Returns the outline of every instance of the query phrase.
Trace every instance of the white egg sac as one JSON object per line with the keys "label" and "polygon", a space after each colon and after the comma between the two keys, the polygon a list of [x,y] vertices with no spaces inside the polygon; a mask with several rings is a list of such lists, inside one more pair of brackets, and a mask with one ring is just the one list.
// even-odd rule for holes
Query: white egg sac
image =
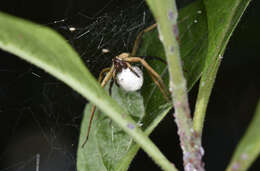
{"label": "white egg sac", "polygon": [[128,68],[124,69],[119,73],[117,73],[117,82],[120,86],[122,88],[127,91],[136,91],[140,89],[142,87],[143,83],[143,73],[139,67],[133,66],[133,70],[138,74],[138,76]]}

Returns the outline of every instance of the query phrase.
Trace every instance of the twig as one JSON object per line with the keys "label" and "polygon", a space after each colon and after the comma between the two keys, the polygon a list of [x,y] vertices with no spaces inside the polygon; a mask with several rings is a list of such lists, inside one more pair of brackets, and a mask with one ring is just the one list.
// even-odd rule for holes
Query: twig
{"label": "twig", "polygon": [[172,98],[175,110],[174,118],[178,128],[178,132],[180,139],[181,147],[183,152],[183,156],[184,166],[185,171],[203,171],[204,169],[202,158],[204,151],[201,145],[201,135],[197,133],[193,130],[193,123],[191,118],[186,86],[186,81],[183,74],[181,58],[180,57],[178,38],[178,31],[177,20],[178,12],[176,6],[175,1],[171,0],[157,1],[151,0],[147,0],[147,1],[156,19],[158,26],[158,30],[160,35],[160,39],[163,43],[167,58],[169,68],[170,78],[170,86],[172,93]]}

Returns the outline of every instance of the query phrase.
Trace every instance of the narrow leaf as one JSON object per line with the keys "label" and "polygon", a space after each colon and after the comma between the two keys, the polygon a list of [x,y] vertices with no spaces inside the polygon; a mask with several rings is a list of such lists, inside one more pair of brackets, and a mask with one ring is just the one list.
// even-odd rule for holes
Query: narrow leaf
{"label": "narrow leaf", "polygon": [[231,36],[243,13],[251,0],[232,0],[224,1],[208,0],[204,0],[207,16],[208,28],[208,50],[205,67],[201,78],[200,83],[199,91],[196,103],[194,118],[194,130],[200,134],[202,134],[203,125],[207,106],[213,85],[215,81],[216,75],[222,59],[223,57],[224,51],[229,40]]}
{"label": "narrow leaf", "polygon": [[259,132],[260,128],[260,102],[259,100],[256,110],[255,114],[245,134],[241,140],[236,148],[231,161],[227,168],[227,171],[244,171],[248,169],[252,163],[256,160],[260,153],[260,136]]}

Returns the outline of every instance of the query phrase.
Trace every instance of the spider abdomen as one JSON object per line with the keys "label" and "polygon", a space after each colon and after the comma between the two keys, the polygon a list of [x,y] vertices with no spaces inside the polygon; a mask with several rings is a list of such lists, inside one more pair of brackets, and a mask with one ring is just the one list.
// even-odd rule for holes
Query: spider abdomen
{"label": "spider abdomen", "polygon": [[117,74],[116,78],[118,83],[120,87],[127,91],[136,91],[138,90],[142,87],[143,83],[143,73],[139,67],[135,66],[132,67],[132,69],[137,73],[135,73],[128,68],[122,69],[122,71],[118,73]]}

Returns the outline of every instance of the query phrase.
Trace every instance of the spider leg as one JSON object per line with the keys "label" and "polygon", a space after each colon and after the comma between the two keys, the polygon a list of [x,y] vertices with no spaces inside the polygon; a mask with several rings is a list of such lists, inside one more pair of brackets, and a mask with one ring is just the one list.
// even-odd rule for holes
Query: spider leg
{"label": "spider leg", "polygon": [[115,81],[113,77],[112,78],[110,82],[109,89],[109,94],[111,97],[112,92],[112,88],[113,84]]}
{"label": "spider leg", "polygon": [[[114,71],[114,66],[110,67],[112,68],[106,68],[101,71],[99,75],[99,79],[98,80],[101,85],[102,89],[112,77],[112,75]],[[88,127],[86,138],[84,141],[82,145],[82,149],[84,147],[88,140],[89,136],[92,123],[93,118],[95,113],[96,107],[96,105],[93,105],[91,110],[91,114]],[[104,78],[103,80],[104,73],[105,73],[108,72],[106,76]]]}
{"label": "spider leg", "polygon": [[164,84],[162,79],[158,73],[144,60],[138,57],[130,57],[128,58],[124,58],[125,61],[130,62],[140,62],[147,70],[151,77],[155,83],[159,88],[165,98],[165,99],[169,101],[170,100],[169,97],[169,93],[165,85]]}
{"label": "spider leg", "polygon": [[157,27],[157,24],[156,23],[148,27],[142,31],[138,34],[134,43],[133,50],[132,48],[131,56],[135,56],[138,48],[141,41],[142,36],[145,32],[149,32],[150,31],[156,27]]}
{"label": "spider leg", "polygon": [[148,60],[156,60],[162,62],[162,63],[167,64],[166,60],[162,59],[162,58],[155,56],[138,56],[141,58],[147,61]]}
{"label": "spider leg", "polygon": [[116,84],[116,86],[120,87],[120,85],[119,85],[117,80],[116,77],[117,74],[115,70],[113,73],[112,79],[113,77],[113,79]]}
{"label": "spider leg", "polygon": [[148,72],[150,76],[155,83],[158,87],[162,93],[165,99],[168,101],[170,100],[169,97],[168,92],[165,91],[165,85],[164,84],[160,84],[156,77],[153,76],[155,75],[153,75],[149,72]]}
{"label": "spider leg", "polygon": [[109,72],[111,68],[107,67],[107,68],[102,69],[101,73],[100,71],[98,82],[101,83],[105,73]]}
{"label": "spider leg", "polygon": [[103,88],[112,77],[112,75],[115,69],[114,66],[112,66],[107,74],[101,83],[101,87]]}
{"label": "spider leg", "polygon": [[132,71],[130,72],[133,72],[139,79],[140,76],[138,74],[128,62],[126,62],[127,67]]}

